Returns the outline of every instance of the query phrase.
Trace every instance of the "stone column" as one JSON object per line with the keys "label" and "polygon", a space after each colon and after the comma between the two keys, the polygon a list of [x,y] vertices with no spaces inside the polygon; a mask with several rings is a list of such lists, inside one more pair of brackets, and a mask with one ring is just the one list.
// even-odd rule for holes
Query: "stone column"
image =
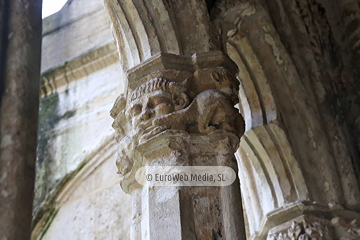
{"label": "stone column", "polygon": [[123,190],[133,196],[132,230],[131,239],[244,239],[244,226],[242,214],[242,203],[237,180],[231,187],[141,187],[135,180],[135,173],[140,167],[157,165],[162,166],[176,165],[185,166],[228,166],[238,172],[233,156],[244,127],[242,118],[234,107],[238,100],[237,96],[239,83],[235,76],[237,68],[229,58],[223,54],[219,36],[210,20],[209,10],[212,1],[194,0],[183,1],[173,0],[168,1],[160,0],[139,1],[135,0],[105,0],[105,6],[109,14],[122,65],[127,77],[124,81],[127,88],[123,96],[119,97],[112,111],[119,147],[118,152],[119,156],[117,164],[122,177],[121,184]]}
{"label": "stone column", "polygon": [[[142,239],[171,239],[192,239],[237,239],[243,235],[242,217],[242,209],[239,203],[240,195],[238,182],[230,186],[214,187],[201,187],[191,186],[177,187],[173,186],[167,187],[153,187],[145,186],[141,188],[141,196],[134,195],[135,200],[140,197],[141,201],[141,228],[135,231],[141,232]],[[221,131],[216,131],[211,135],[189,134],[182,131],[170,130],[165,132],[160,136],[146,142],[137,148],[145,166],[190,166],[231,166],[236,168],[236,162],[234,156],[234,152],[238,142],[236,135],[230,134],[225,134]],[[188,174],[190,181],[192,175]]]}
{"label": "stone column", "polygon": [[245,239],[245,234],[239,184],[237,176],[234,183],[228,186],[142,186],[135,179],[136,171],[145,166],[230,166],[236,174],[238,171],[234,153],[238,147],[239,139],[244,130],[244,121],[234,105],[237,101],[238,81],[235,77],[236,68],[229,58],[220,51],[196,54],[191,57],[168,54],[160,54],[128,72],[129,86],[126,98],[120,95],[111,113],[115,120],[113,126],[117,133],[117,139],[119,144],[117,166],[122,177],[121,184],[122,189],[133,196],[133,205],[131,239]]}
{"label": "stone column", "polygon": [[5,1],[1,0],[0,5],[0,51],[1,55],[0,64],[0,119],[1,129],[0,135],[1,139],[0,154],[0,239],[16,240],[21,239],[30,239],[30,233],[32,214],[37,136],[40,69],[41,35],[42,24],[41,15],[41,0],[23,0]]}

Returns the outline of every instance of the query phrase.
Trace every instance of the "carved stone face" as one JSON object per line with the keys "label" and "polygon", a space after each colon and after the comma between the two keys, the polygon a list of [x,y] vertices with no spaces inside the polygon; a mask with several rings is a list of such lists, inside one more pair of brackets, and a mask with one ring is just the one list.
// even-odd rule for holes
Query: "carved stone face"
{"label": "carved stone face", "polygon": [[153,126],[152,121],[154,118],[168,114],[174,112],[176,103],[173,102],[173,97],[171,93],[162,90],[158,90],[151,93],[148,93],[132,101],[129,105],[127,111],[127,115],[132,127],[133,136],[139,140],[139,143],[143,142],[152,137],[156,135],[162,131],[166,129],[166,126]]}

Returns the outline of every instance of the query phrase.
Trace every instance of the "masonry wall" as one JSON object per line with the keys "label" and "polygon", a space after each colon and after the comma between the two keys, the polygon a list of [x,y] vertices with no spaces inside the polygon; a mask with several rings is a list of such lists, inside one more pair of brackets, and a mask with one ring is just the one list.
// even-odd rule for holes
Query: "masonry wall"
{"label": "masonry wall", "polygon": [[37,171],[35,191],[33,239],[128,239],[130,219],[130,197],[121,191],[115,165],[116,151],[113,128],[111,128],[112,120],[109,113],[115,99],[123,90],[121,83],[122,72],[119,63],[118,56],[102,1],[98,0],[70,0],[61,11],[45,19],[43,23],[42,69],[39,133],[38,146]]}

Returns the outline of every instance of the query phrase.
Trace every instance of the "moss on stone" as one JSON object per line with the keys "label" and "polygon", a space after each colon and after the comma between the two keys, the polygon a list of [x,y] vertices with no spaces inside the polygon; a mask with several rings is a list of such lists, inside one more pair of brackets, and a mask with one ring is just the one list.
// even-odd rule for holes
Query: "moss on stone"
{"label": "moss on stone", "polygon": [[57,112],[59,99],[58,93],[53,93],[48,96],[41,99],[39,109],[39,122],[38,143],[37,156],[38,160],[38,164],[41,165],[46,158],[51,158],[49,151],[48,145],[51,137],[51,131],[59,121],[60,119]]}
{"label": "moss on stone", "polygon": [[36,173],[35,195],[34,202],[34,212],[37,211],[49,192],[51,188],[50,184],[48,181],[48,177],[50,173],[50,165],[53,161],[53,157],[50,151],[51,142],[54,137],[53,129],[60,120],[58,113],[58,109],[59,99],[58,93],[52,93],[52,94],[41,99],[40,98],[39,115],[38,142],[37,150]]}
{"label": "moss on stone", "polygon": [[48,229],[55,217],[58,212],[58,209],[54,207],[53,207],[49,209],[48,209],[45,216],[44,217],[42,225],[38,231],[33,235],[32,240],[41,240],[47,231]]}
{"label": "moss on stone", "polygon": [[33,232],[33,236],[32,240],[41,240],[44,235],[51,224],[56,215],[58,211],[58,207],[56,205],[56,198],[66,184],[78,174],[81,170],[87,163],[89,161],[85,161],[80,163],[75,170],[65,175],[57,184],[51,192],[47,195],[45,200],[43,201],[41,205],[34,209],[33,220],[32,222],[33,228],[39,223],[42,225],[36,229],[37,230]]}
{"label": "moss on stone", "polygon": [[66,113],[61,116],[62,119],[66,119],[70,118],[74,116],[76,112],[76,110],[74,110],[70,111],[64,112]]}

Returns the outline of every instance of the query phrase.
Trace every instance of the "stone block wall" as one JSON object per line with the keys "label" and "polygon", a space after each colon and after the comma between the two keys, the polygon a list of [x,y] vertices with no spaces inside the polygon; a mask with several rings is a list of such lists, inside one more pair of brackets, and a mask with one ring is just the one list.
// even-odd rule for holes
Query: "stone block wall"
{"label": "stone block wall", "polygon": [[112,121],[109,112],[117,96],[124,91],[121,81],[122,72],[119,62],[117,50],[110,29],[108,18],[105,13],[102,1],[90,0],[69,0],[61,11],[43,20],[42,69],[38,148],[32,239],[128,239],[129,231],[131,204],[129,196],[121,191],[115,165],[116,151],[113,131],[111,127]]}

